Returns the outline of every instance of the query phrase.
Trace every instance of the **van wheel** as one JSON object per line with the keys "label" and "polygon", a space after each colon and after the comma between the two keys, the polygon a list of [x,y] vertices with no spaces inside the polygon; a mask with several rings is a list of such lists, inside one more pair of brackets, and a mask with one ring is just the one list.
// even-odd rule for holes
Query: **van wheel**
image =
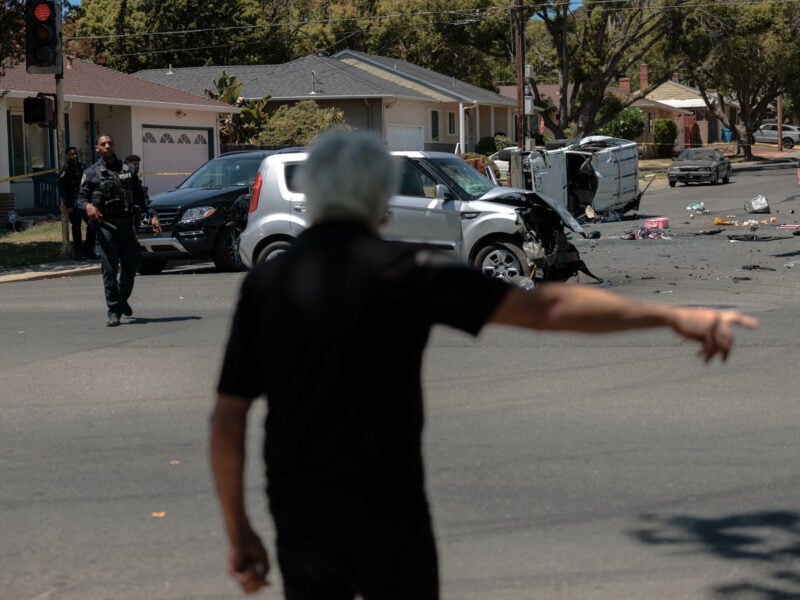
{"label": "van wheel", "polygon": [[224,272],[231,272],[240,271],[244,269],[239,253],[239,237],[242,230],[240,226],[236,225],[230,225],[222,229],[218,235],[212,255],[212,259],[217,269]]}
{"label": "van wheel", "polygon": [[518,276],[526,277],[530,274],[526,267],[527,263],[527,258],[524,252],[519,246],[512,242],[493,241],[484,246],[475,256],[474,264],[486,277],[502,279],[513,283]]}
{"label": "van wheel", "polygon": [[155,275],[161,273],[168,262],[164,259],[142,259],[138,271],[142,275]]}
{"label": "van wheel", "polygon": [[256,264],[263,263],[276,257],[287,250],[290,246],[291,242],[285,240],[281,240],[270,243],[259,252],[256,260]]}

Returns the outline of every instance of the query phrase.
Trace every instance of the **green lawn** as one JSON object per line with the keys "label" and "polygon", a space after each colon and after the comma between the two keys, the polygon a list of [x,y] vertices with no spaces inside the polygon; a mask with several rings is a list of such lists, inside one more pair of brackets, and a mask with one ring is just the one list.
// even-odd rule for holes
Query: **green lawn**
{"label": "green lawn", "polygon": [[28,227],[24,230],[16,232],[10,231],[0,235],[0,269],[7,269],[56,261],[62,259],[62,226],[60,221],[46,221]]}

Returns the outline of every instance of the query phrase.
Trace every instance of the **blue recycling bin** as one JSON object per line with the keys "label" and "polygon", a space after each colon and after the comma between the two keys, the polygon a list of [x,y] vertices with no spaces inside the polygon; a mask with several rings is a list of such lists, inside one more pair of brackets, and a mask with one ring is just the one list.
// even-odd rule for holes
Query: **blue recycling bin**
{"label": "blue recycling bin", "polygon": [[728,128],[724,128],[723,127],[722,132],[723,141],[727,142],[731,142],[732,140],[732,131]]}

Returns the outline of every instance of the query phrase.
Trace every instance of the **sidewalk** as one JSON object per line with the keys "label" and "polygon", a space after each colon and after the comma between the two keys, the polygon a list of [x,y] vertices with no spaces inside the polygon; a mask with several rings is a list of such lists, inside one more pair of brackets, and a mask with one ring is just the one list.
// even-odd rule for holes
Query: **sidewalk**
{"label": "sidewalk", "polygon": [[[87,261],[64,260],[55,262],[0,271],[0,284],[18,281],[27,281],[65,277],[100,274],[100,261]],[[772,167],[791,167],[800,168],[800,148],[795,148],[778,152],[777,147],[759,146],[753,146],[754,161],[748,162],[734,158],[732,165],[733,171],[744,171],[759,170]],[[649,175],[665,173],[667,168],[672,163],[671,159],[648,159],[639,161],[639,167],[640,173]],[[736,150],[734,144],[719,147],[728,156],[733,156]]]}

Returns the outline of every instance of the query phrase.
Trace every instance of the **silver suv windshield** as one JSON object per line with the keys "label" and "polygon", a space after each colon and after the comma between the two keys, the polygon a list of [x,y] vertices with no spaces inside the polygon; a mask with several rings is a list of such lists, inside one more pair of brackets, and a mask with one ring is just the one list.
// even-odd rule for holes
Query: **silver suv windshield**
{"label": "silver suv windshield", "polygon": [[427,158],[424,160],[449,178],[469,195],[473,199],[479,198],[496,187],[494,183],[475,169],[461,159],[455,156],[453,157],[443,157]]}
{"label": "silver suv windshield", "polygon": [[254,182],[256,174],[263,157],[259,155],[232,155],[218,157],[206,163],[202,166],[179,185],[177,189],[194,188],[202,188],[228,186],[238,186],[245,187],[249,186]]}

